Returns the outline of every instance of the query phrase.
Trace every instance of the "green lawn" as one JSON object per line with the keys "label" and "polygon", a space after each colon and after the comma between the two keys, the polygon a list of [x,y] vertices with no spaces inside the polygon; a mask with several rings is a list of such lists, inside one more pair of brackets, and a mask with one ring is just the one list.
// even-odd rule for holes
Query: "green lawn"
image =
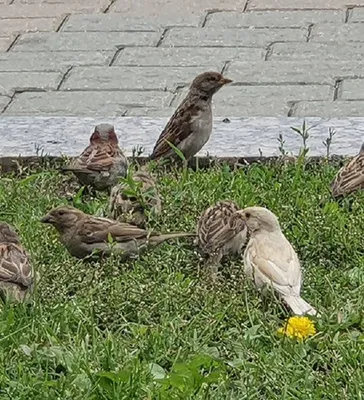
{"label": "green lawn", "polygon": [[[302,343],[276,334],[288,316],[287,310],[274,299],[263,302],[252,283],[244,278],[241,258],[223,263],[223,280],[214,288],[204,281],[201,271],[203,264],[189,239],[163,245],[136,261],[122,264],[115,256],[104,263],[84,263],[71,257],[58,241],[56,231],[39,223],[40,218],[54,206],[71,203],[63,194],[64,178],[55,171],[22,172],[21,176],[3,175],[0,181],[0,219],[13,224],[20,234],[23,244],[31,253],[34,268],[42,275],[31,306],[4,306],[0,316],[0,399],[70,399],[74,400],[97,399],[280,399],[361,399],[364,391],[364,325],[363,318],[364,296],[364,220],[363,193],[340,205],[330,198],[328,187],[338,168],[324,163],[315,166],[279,165],[255,165],[234,171],[225,166],[205,171],[164,174],[159,177],[159,186],[163,199],[163,215],[159,220],[151,221],[151,226],[159,230],[194,230],[199,216],[206,207],[222,199],[233,199],[242,207],[250,205],[266,206],[279,216],[283,230],[299,254],[304,272],[302,296],[319,310],[322,317],[315,322],[318,334]],[[87,201],[76,200],[77,207],[102,216],[107,204],[106,195]]]}

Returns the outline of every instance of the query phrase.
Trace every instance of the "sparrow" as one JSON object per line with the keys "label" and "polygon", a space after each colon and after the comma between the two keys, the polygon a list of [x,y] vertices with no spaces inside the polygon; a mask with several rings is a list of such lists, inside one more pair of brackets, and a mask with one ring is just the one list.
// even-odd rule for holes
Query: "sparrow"
{"label": "sparrow", "polygon": [[178,159],[178,156],[168,143],[169,142],[182,152],[186,160],[192,158],[195,154],[199,152],[209,139],[212,132],[213,121],[212,116],[212,96],[223,86],[233,81],[223,77],[223,75],[217,72],[204,72],[196,77],[193,81],[191,85],[188,93],[168,122],[158,139],[151,155],[149,159],[172,158]]}
{"label": "sparrow", "polygon": [[145,210],[153,212],[157,215],[161,213],[161,199],[157,190],[155,182],[148,172],[140,170],[134,173],[130,178],[126,178],[124,182],[117,185],[112,188],[109,201],[108,214],[112,219],[133,224],[141,228],[145,227],[148,215],[146,215]]}
{"label": "sparrow", "polygon": [[105,190],[115,185],[120,177],[126,177],[128,165],[126,158],[118,145],[118,140],[113,126],[109,124],[98,124],[95,128],[90,138],[90,144],[79,156],[71,161],[70,165],[63,168],[63,171],[69,171],[73,172],[82,184],[91,186],[97,190]]}
{"label": "sparrow", "polygon": [[197,230],[197,244],[202,254],[208,257],[206,264],[210,270],[212,279],[216,278],[218,267],[223,256],[228,255],[241,253],[242,249],[246,242],[247,238],[247,228],[245,222],[238,213],[239,208],[233,201],[221,201],[215,205],[207,208],[198,221]]}
{"label": "sparrow", "polygon": [[121,253],[124,259],[131,258],[135,258],[149,248],[155,247],[167,240],[175,238],[184,237],[195,236],[195,233],[183,232],[179,232],[162,234],[148,231],[127,223],[122,223],[111,219],[91,216],[75,208],[68,206],[62,206],[53,209],[45,216],[41,220],[41,222],[53,225],[58,232],[61,243],[65,246],[71,255],[77,258],[84,258],[90,255],[95,251],[103,255],[107,256],[114,252]]}
{"label": "sparrow", "polygon": [[351,161],[341,168],[334,179],[331,184],[331,192],[333,197],[336,198],[341,196],[350,194],[351,193],[364,188],[364,142],[360,149],[359,154],[353,157]]}
{"label": "sparrow", "polygon": [[8,298],[18,302],[22,302],[26,299],[27,295],[31,293],[33,286],[33,272],[30,263],[30,257],[21,244],[18,236],[11,226],[4,222],[0,222],[0,295],[4,300]]}
{"label": "sparrow", "polygon": [[267,286],[272,287],[275,291],[290,307],[294,314],[299,315],[308,314],[313,315],[317,314],[316,310],[300,296],[302,277],[300,263],[297,255],[291,244],[282,233],[278,219],[270,210],[262,207],[248,207],[238,212],[246,222],[250,237],[248,244],[244,253],[244,270],[247,276],[253,280],[256,286],[260,289]]}

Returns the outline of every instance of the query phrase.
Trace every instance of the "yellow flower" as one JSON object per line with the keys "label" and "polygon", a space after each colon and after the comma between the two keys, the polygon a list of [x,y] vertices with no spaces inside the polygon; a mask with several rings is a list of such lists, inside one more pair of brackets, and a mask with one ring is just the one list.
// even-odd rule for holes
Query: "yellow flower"
{"label": "yellow flower", "polygon": [[308,337],[316,334],[316,330],[313,321],[306,317],[299,316],[295,316],[289,318],[284,327],[278,329],[277,333],[283,334],[291,338],[295,338],[302,341]]}

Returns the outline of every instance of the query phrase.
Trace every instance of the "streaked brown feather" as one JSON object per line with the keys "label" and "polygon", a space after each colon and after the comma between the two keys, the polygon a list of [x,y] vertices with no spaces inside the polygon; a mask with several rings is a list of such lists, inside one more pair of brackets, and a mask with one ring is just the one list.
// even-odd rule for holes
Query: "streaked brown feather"
{"label": "streaked brown feather", "polygon": [[192,119],[201,112],[201,108],[199,106],[200,102],[198,101],[199,97],[195,94],[189,93],[181,103],[164,128],[157,141],[151,155],[151,159],[157,159],[165,155],[171,148],[167,141],[178,147],[178,145],[192,133],[191,124]]}
{"label": "streaked brown feather", "polygon": [[218,251],[228,242],[231,240],[240,232],[245,228],[245,224],[241,217],[232,218],[233,214],[240,209],[234,202],[228,201],[222,201],[213,206],[209,207],[203,214],[198,222],[197,232],[198,238],[198,243],[201,250],[205,253],[214,253]]}
{"label": "streaked brown feather", "polygon": [[331,189],[333,197],[338,197],[344,195],[346,195],[361,189],[364,189],[364,153],[360,153],[353,158],[350,162],[341,168],[331,184]]}

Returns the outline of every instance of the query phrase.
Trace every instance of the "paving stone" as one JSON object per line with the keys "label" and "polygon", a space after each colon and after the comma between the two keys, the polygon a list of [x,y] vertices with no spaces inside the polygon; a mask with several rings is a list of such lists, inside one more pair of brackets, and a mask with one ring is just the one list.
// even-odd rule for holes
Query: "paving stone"
{"label": "paving stone", "polygon": [[22,35],[16,45],[14,46],[13,51],[29,51],[33,52],[42,51],[89,51],[112,50],[124,46],[155,46],[159,40],[160,34],[156,32],[107,32],[103,33],[95,32],[66,32],[58,33],[48,32],[46,33],[31,33]]}
{"label": "paving stone", "polygon": [[32,89],[51,90],[55,90],[61,81],[63,74],[56,72],[1,72],[0,77],[0,94],[12,94],[14,90],[27,90]]}
{"label": "paving stone", "polygon": [[207,28],[203,29],[183,28],[172,28],[166,35],[162,43],[163,47],[173,46],[180,47],[245,47],[250,46],[254,47],[265,46],[272,42],[281,41],[286,41],[288,36],[291,41],[305,41],[307,36],[307,29],[292,29],[288,28],[280,29],[221,29]]}
{"label": "paving stone", "polygon": [[314,25],[311,34],[310,41],[315,42],[364,42],[364,24],[328,24],[320,24]]}
{"label": "paving stone", "polygon": [[116,14],[98,14],[94,15],[71,15],[70,17],[62,29],[62,31],[77,31],[81,32],[86,31],[106,31],[110,32],[115,31],[156,31],[171,26],[183,26],[198,27],[203,22],[203,16],[195,15],[190,16],[187,18],[181,15],[178,19],[172,20],[167,16],[160,18],[153,18],[147,19],[140,17],[136,17],[120,18],[120,15]]}
{"label": "paving stone", "polygon": [[54,31],[59,26],[61,22],[61,18],[38,18],[26,19],[21,18],[17,19],[1,19],[0,26],[0,35],[11,35],[19,33],[27,32],[46,31]]}
{"label": "paving stone", "polygon": [[6,111],[5,113],[9,115],[51,115],[74,116],[122,116],[126,111],[128,105],[130,108],[139,107],[144,107],[159,108],[168,107],[171,101],[172,97],[171,93],[150,91],[142,92],[129,92],[123,91],[101,92],[97,91],[93,92],[59,92],[26,92],[18,94]]}
{"label": "paving stone", "polygon": [[7,51],[7,50],[13,41],[15,39],[11,37],[0,37],[0,52],[4,52]]}
{"label": "paving stone", "polygon": [[268,60],[292,60],[290,61],[301,60],[312,61],[317,62],[317,60],[333,61],[341,61],[350,60],[361,61],[364,57],[364,43],[347,43],[344,45],[337,43],[300,43],[296,42],[294,43],[275,43],[272,47],[272,52]]}
{"label": "paving stone", "polygon": [[310,24],[315,24],[321,22],[340,22],[344,23],[345,19],[345,10],[317,10],[287,11],[271,10],[269,11],[256,11],[240,13],[234,12],[224,12],[214,13],[209,16],[207,20],[206,27],[231,28],[250,28],[248,27],[263,28],[286,27],[296,28],[303,27]]}
{"label": "paving stone", "polygon": [[364,8],[360,8],[358,7],[359,8],[355,8],[349,13],[349,17],[348,21],[349,23],[356,22],[363,22],[364,20]]}
{"label": "paving stone", "polygon": [[158,18],[162,16],[168,16],[171,21],[177,16],[180,17],[181,15],[188,16],[198,14],[200,14],[209,10],[236,10],[243,11],[247,0],[209,0],[208,2],[204,1],[188,0],[181,1],[161,0],[143,0],[133,1],[118,0],[113,3],[109,10],[110,13],[117,12],[122,13],[125,17],[130,16],[147,17],[154,16]]}
{"label": "paving stone", "polygon": [[[327,100],[332,99],[333,93],[332,89],[328,86],[312,85],[270,85],[248,86],[234,86],[230,85],[219,92],[214,98],[214,106],[217,113],[216,116],[260,116],[287,115],[289,110],[288,102],[294,102],[302,100]],[[184,88],[173,102],[171,106],[175,107],[180,103],[187,93],[187,88]]]}
{"label": "paving stone", "polygon": [[55,17],[71,13],[85,13],[101,11],[109,4],[109,0],[94,0],[87,2],[80,2],[76,0],[74,1],[67,1],[67,3],[43,4],[21,4],[15,3],[10,5],[0,4],[0,19],[15,18],[28,18]]}
{"label": "paving stone", "polygon": [[[164,67],[162,75],[159,67],[111,67],[107,68],[101,67],[79,67],[73,69],[62,86],[61,90],[111,90],[115,89],[122,90],[148,90],[175,91],[178,86],[189,85],[194,78],[200,73],[205,71],[206,67]],[[209,70],[214,68],[207,68]]]}
{"label": "paving stone", "polygon": [[12,52],[0,53],[0,71],[63,71],[68,67],[72,66],[91,65],[101,65],[108,66],[116,51],[96,51],[94,52],[29,52]]}
{"label": "paving stone", "polygon": [[160,48],[126,48],[122,50],[113,65],[155,66],[215,66],[215,70],[221,70],[227,61],[238,60],[254,61],[263,59],[263,55],[265,54],[265,50],[258,48],[241,48],[237,49],[227,48],[221,48],[217,51],[213,48],[199,48],[195,47],[191,48]]}
{"label": "paving stone", "polygon": [[364,0],[349,0],[345,1],[341,0],[305,0],[304,2],[301,0],[251,0],[248,4],[247,10],[252,10],[283,9],[287,10],[294,9],[298,10],[305,9],[346,9],[347,6],[364,5]]}
{"label": "paving stone", "polygon": [[[364,79],[346,79],[342,82],[342,86],[339,95],[340,99],[347,100],[364,100]],[[362,74],[362,78],[364,78],[364,70]]]}
{"label": "paving stone", "polygon": [[175,112],[175,108],[173,107],[159,108],[146,108],[142,107],[134,108],[129,108],[128,106],[126,114],[127,117],[136,116],[140,116],[145,117],[147,116],[155,118],[163,117],[170,118],[173,114]]}
{"label": "paving stone", "polygon": [[300,61],[276,60],[268,60],[270,61],[244,62],[233,61],[226,70],[226,74],[233,79],[235,83],[265,84],[286,83],[291,83],[333,85],[337,79],[351,77],[364,76],[364,60],[355,63],[351,61],[339,61],[335,63],[325,61],[321,62],[312,62],[304,60]]}
{"label": "paving stone", "polygon": [[7,96],[0,95],[0,113],[2,112],[5,107],[10,101],[11,97]]}
{"label": "paving stone", "polygon": [[364,114],[364,101],[350,101],[338,100],[329,102],[325,101],[304,101],[300,102],[294,107],[293,116],[306,117],[313,117],[317,116],[325,118],[336,118],[342,115],[349,117],[362,117]]}

